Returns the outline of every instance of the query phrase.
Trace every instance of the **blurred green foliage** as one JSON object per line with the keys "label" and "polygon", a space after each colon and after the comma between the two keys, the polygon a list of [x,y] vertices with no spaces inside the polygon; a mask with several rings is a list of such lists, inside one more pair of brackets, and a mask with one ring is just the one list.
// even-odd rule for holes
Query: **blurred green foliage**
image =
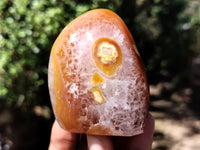
{"label": "blurred green foliage", "polygon": [[9,107],[18,107],[27,110],[38,104],[43,105],[49,104],[49,99],[47,83],[47,73],[48,61],[52,45],[59,33],[71,20],[83,13],[91,9],[100,8],[105,8],[110,9],[118,13],[126,23],[132,33],[138,48],[145,63],[148,76],[165,72],[170,74],[174,74],[184,69],[187,65],[191,57],[198,52],[197,40],[200,35],[199,32],[200,18],[200,7],[190,10],[193,0],[175,0],[171,1],[167,0],[95,0],[31,0],[1,0],[0,3],[0,100]]}
{"label": "blurred green foliage", "polygon": [[106,0],[83,1],[71,0],[35,0],[31,1],[27,0],[1,0],[0,3],[0,100],[10,107],[19,107],[26,110],[37,104],[43,105],[49,103],[49,97],[47,83],[47,73],[48,61],[52,45],[61,30],[72,20],[81,14],[91,9],[107,6],[109,8],[113,8],[113,3]]}

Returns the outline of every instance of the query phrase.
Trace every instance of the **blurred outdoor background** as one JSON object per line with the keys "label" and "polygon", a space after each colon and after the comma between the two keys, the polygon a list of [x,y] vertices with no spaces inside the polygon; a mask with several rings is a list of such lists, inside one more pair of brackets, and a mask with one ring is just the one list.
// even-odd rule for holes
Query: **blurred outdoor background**
{"label": "blurred outdoor background", "polygon": [[150,110],[156,121],[153,146],[153,150],[200,150],[200,0],[30,0],[0,0],[0,150],[44,150],[48,148],[51,126],[54,119],[49,97],[47,81],[48,61],[52,45],[60,32],[69,22],[86,11],[97,8],[106,8],[114,11],[124,20],[132,34],[145,65],[150,86],[151,97]]}

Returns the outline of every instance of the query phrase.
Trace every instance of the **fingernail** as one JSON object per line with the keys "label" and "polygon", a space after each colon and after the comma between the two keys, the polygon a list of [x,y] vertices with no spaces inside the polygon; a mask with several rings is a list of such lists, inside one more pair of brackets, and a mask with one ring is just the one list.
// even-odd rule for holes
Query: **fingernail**
{"label": "fingernail", "polygon": [[110,138],[105,136],[99,136],[91,135],[87,135],[88,145],[89,150],[110,150],[114,149],[112,147],[112,143]]}
{"label": "fingernail", "polygon": [[95,136],[91,135],[88,135],[87,138],[88,142],[88,146],[89,150],[103,150],[103,147],[102,147],[100,139]]}

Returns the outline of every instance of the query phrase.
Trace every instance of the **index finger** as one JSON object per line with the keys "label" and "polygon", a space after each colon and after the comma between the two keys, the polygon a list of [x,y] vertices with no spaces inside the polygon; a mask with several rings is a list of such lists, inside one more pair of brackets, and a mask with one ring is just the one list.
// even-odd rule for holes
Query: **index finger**
{"label": "index finger", "polygon": [[52,127],[50,142],[49,146],[49,150],[75,150],[76,148],[77,141],[78,135],[67,131],[61,128],[57,121],[55,119],[55,121]]}

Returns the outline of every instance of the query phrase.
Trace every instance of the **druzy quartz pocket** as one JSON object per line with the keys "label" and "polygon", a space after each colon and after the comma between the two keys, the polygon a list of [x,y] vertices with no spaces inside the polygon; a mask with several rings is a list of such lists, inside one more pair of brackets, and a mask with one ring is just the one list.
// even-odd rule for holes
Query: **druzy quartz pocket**
{"label": "druzy quartz pocket", "polygon": [[50,96],[55,116],[61,127],[71,132],[98,135],[131,136],[139,134],[143,132],[144,124],[148,109],[149,101],[149,92],[148,85],[143,65],[135,44],[129,31],[124,23],[119,16],[109,10],[101,9],[97,9],[85,13],[74,20],[64,28],[56,40],[52,48],[49,62],[48,79]]}

